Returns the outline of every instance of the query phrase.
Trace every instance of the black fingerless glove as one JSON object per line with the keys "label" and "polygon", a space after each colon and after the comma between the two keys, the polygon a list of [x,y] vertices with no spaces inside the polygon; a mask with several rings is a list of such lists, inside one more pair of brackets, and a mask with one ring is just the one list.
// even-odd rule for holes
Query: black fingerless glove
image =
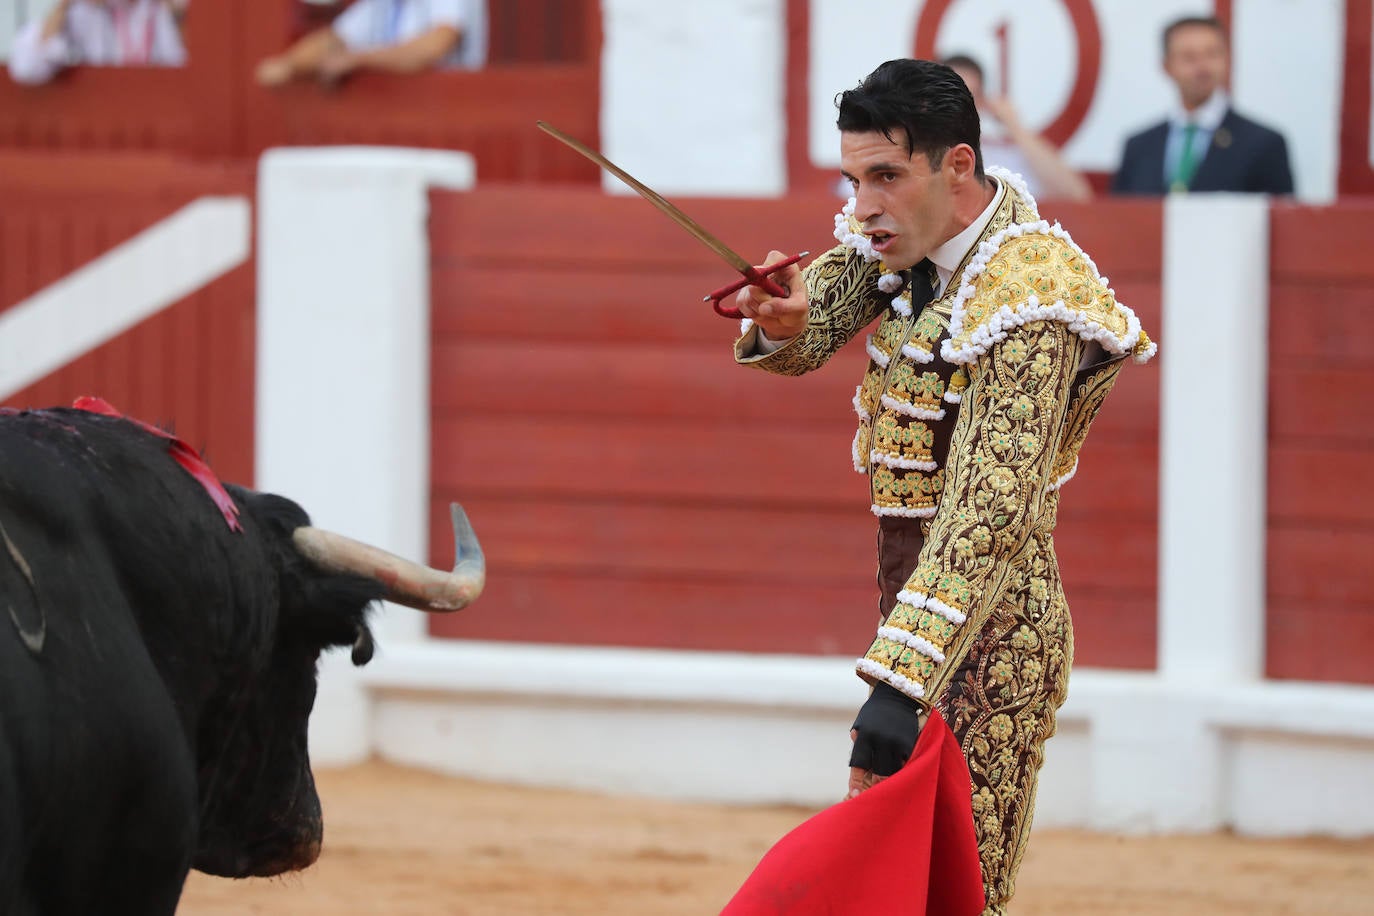
{"label": "black fingerless glove", "polygon": [[853,744],[849,765],[870,771],[879,776],[889,776],[901,769],[913,751],[920,728],[919,718],[924,710],[919,703],[886,683],[880,682],[860,709],[852,727],[858,732]]}

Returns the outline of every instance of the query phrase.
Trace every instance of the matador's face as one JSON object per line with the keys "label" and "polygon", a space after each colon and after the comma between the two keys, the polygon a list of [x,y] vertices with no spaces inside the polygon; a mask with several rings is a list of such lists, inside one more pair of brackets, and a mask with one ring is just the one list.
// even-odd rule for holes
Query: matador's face
{"label": "matador's face", "polygon": [[914,266],[959,231],[951,189],[954,176],[948,152],[938,168],[933,168],[924,152],[908,153],[902,131],[894,131],[892,140],[879,131],[841,133],[841,167],[852,188],[857,201],[855,215],[888,269],[901,270]]}

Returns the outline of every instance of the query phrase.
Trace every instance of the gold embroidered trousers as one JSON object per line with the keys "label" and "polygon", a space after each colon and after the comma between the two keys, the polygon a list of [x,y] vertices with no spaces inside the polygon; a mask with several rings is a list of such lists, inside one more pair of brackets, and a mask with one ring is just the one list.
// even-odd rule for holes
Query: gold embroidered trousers
{"label": "gold embroidered trousers", "polygon": [[[1058,497],[1057,492],[1019,558],[1013,579],[1028,584],[1007,592],[934,705],[945,719],[962,747],[970,771],[973,810],[987,902],[984,916],[1001,916],[1014,892],[1015,879],[1028,839],[1045,741],[1056,731],[1056,712],[1065,700],[1073,652],[1072,625],[1062,590],[1051,536]],[[880,612],[884,618],[897,603],[896,597],[919,556],[928,522],[920,519],[882,517],[878,533]]]}

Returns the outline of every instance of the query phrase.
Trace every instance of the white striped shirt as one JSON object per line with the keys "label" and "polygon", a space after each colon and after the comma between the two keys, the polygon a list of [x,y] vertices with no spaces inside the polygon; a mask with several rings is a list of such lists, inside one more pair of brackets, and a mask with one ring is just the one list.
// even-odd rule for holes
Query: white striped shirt
{"label": "white striped shirt", "polygon": [[46,16],[30,21],[16,36],[10,52],[9,68],[12,78],[18,83],[39,84],[52,80],[63,68],[79,65],[110,66],[183,66],[186,61],[186,51],[175,19],[163,0],[109,0],[105,3],[75,0],[68,9],[60,31],[46,40],[41,37]]}

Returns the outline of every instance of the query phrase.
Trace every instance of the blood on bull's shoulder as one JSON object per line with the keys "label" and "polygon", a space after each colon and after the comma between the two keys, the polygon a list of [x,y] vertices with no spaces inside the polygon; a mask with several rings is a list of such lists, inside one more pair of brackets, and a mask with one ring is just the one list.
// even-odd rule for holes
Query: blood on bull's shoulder
{"label": "blood on bull's shoulder", "polygon": [[329,647],[352,647],[354,663],[365,664],[373,652],[367,610],[379,598],[434,612],[458,610],[480,595],[486,574],[481,549],[460,507],[453,507],[457,559],[453,570],[433,570],[310,524],[306,511],[287,498],[219,483],[191,449],[174,437],[99,405],[97,409],[0,410],[0,648],[0,912],[173,914],[190,867],[225,876],[273,875],[311,865],[321,852],[322,819],[307,752],[307,724],[315,698],[317,657]]}

